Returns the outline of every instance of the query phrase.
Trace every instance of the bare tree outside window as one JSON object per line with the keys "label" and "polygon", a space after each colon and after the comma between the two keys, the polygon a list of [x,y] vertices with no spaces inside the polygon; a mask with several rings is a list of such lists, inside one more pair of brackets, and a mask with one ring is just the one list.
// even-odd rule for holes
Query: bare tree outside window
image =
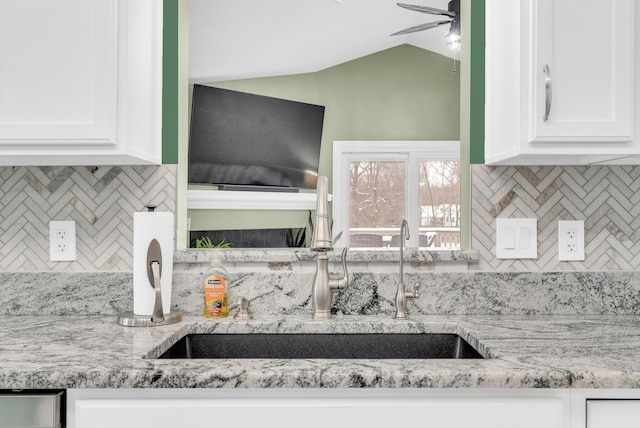
{"label": "bare tree outside window", "polygon": [[358,161],[350,163],[350,190],[349,194],[350,208],[349,220],[351,246],[381,247],[389,245],[390,235],[387,229],[397,229],[404,216],[405,208],[405,161]]}
{"label": "bare tree outside window", "polygon": [[441,248],[460,248],[460,161],[420,161],[419,166],[419,202],[420,234],[426,234],[429,246]]}
{"label": "bare tree outside window", "polygon": [[[334,229],[337,246],[397,248],[401,245],[434,249],[460,249],[460,141],[442,141],[334,141],[333,202]],[[407,241],[399,239],[400,225],[404,218],[408,221],[410,237]]]}
{"label": "bare tree outside window", "polygon": [[[405,216],[406,161],[351,161],[349,167],[349,222],[351,247],[395,247],[399,246],[398,227]],[[446,248],[460,248],[460,163],[456,161],[419,161],[418,165],[419,173],[419,245],[423,247]]]}

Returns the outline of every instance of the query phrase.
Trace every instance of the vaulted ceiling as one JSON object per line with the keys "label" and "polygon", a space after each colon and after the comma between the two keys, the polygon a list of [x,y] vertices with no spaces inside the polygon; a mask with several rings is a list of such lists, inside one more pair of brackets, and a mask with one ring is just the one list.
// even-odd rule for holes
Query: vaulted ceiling
{"label": "vaulted ceiling", "polygon": [[[408,44],[451,57],[453,53],[448,49],[445,38],[450,25],[443,25],[433,29],[401,36],[389,36],[394,32],[423,23],[442,20],[443,16],[435,16],[399,8],[394,0],[190,0],[190,82],[196,83],[313,72],[402,44]],[[447,9],[448,0],[407,0],[412,4]]]}

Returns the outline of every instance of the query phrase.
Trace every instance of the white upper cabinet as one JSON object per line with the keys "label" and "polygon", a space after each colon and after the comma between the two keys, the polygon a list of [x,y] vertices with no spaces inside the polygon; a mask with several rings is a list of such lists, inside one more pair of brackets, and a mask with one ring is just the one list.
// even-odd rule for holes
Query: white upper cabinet
{"label": "white upper cabinet", "polygon": [[636,12],[633,0],[530,0],[522,1],[486,0],[486,53],[485,160],[487,164],[506,165],[531,164],[586,164],[602,162],[616,163],[635,163],[630,156],[640,154],[640,143],[634,135],[635,119],[634,106],[637,96],[635,90],[636,48],[634,19]]}
{"label": "white upper cabinet", "polygon": [[633,16],[633,0],[536,0],[533,4],[530,27],[533,54],[530,66],[531,73],[530,90],[532,94],[532,107],[529,111],[529,141],[599,141],[605,143],[613,141],[631,141],[633,137]]}
{"label": "white upper cabinet", "polygon": [[154,0],[2,0],[0,4],[0,149],[0,165],[88,165],[111,164],[161,164],[162,153],[162,1]]}

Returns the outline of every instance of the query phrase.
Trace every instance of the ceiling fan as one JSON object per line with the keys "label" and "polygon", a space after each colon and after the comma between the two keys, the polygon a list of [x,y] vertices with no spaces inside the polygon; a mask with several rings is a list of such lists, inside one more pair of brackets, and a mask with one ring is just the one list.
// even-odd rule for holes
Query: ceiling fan
{"label": "ceiling fan", "polygon": [[445,16],[449,19],[431,22],[407,28],[392,34],[392,36],[412,33],[426,30],[437,27],[442,25],[451,24],[450,31],[446,37],[450,48],[455,51],[460,50],[460,0],[451,0],[448,4],[448,10],[441,9],[425,6],[414,5],[401,3],[397,3],[398,6],[410,10],[433,15],[440,15]]}

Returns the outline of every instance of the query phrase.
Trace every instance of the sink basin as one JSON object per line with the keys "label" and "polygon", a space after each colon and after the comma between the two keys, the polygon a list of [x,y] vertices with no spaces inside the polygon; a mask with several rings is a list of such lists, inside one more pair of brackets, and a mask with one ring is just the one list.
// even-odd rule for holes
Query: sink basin
{"label": "sink basin", "polygon": [[457,359],[468,358],[483,359],[482,355],[460,336],[456,334],[425,333],[421,334],[189,334],[183,337],[158,358],[165,359],[233,359],[252,358],[261,359],[265,358],[284,359]]}

